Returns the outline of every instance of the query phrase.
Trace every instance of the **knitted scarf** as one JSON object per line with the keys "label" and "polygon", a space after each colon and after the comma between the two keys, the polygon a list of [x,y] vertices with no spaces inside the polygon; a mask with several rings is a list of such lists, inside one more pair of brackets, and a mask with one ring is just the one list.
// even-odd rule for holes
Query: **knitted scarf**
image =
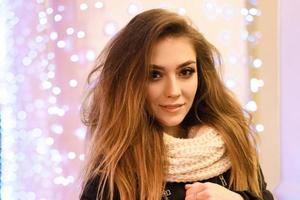
{"label": "knitted scarf", "polygon": [[165,133],[163,137],[167,152],[166,176],[165,180],[169,182],[191,182],[205,180],[219,175],[225,172],[231,167],[231,163],[227,154],[226,155],[226,151],[224,142],[220,136],[215,129],[208,127],[202,128],[195,126],[190,130],[188,134],[188,138],[183,139],[181,138],[176,138]]}

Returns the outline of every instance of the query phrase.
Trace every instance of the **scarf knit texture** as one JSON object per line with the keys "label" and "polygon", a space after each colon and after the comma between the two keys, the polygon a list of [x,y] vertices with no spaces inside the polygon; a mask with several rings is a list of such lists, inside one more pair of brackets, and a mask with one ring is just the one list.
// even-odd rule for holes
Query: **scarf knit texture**
{"label": "scarf knit texture", "polygon": [[163,137],[167,152],[167,156],[166,175],[165,180],[168,182],[192,182],[205,180],[219,175],[225,172],[231,167],[231,163],[229,158],[226,152],[225,144],[222,138],[214,128],[208,127],[201,128],[201,130],[199,126],[195,126],[190,130],[188,134],[188,138],[177,138],[169,135],[165,133]]}

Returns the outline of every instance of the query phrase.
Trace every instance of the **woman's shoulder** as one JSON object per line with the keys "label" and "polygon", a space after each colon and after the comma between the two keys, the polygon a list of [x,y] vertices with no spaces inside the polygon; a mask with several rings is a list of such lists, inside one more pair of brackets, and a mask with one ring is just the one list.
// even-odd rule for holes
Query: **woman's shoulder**
{"label": "woman's shoulder", "polygon": [[[89,180],[84,187],[83,191],[81,195],[80,200],[96,200],[97,198],[98,189],[100,184],[100,176],[98,175]],[[108,200],[109,194],[109,188],[107,183],[105,183],[103,190],[103,198],[100,200]],[[113,197],[113,200],[118,200],[120,199],[118,190],[117,189],[116,184],[115,187],[114,193]]]}
{"label": "woman's shoulder", "polygon": [[92,178],[85,184],[83,191],[81,195],[80,200],[96,200],[100,177],[98,176],[96,176]]}

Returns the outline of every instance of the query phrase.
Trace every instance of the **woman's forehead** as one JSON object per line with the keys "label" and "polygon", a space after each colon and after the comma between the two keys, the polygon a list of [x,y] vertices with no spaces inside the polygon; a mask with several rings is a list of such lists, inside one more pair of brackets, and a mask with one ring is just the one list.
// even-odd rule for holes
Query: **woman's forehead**
{"label": "woman's forehead", "polygon": [[188,38],[184,37],[169,37],[162,40],[161,40],[154,45],[153,50],[151,54],[151,65],[153,65],[165,67],[170,65],[174,66],[178,66],[185,62],[192,61],[196,62],[196,53],[194,49],[192,44]]}

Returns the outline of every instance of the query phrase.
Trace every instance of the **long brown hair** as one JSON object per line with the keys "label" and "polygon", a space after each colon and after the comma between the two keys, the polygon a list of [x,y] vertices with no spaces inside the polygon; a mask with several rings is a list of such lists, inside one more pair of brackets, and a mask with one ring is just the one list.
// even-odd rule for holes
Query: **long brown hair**
{"label": "long brown hair", "polygon": [[150,57],[154,44],[166,37],[188,37],[197,54],[198,87],[192,107],[182,123],[183,127],[188,128],[197,124],[209,125],[219,131],[225,142],[228,154],[232,162],[230,182],[230,186],[237,191],[248,190],[260,196],[258,168],[258,160],[254,142],[249,125],[249,121],[239,104],[228,89],[224,85],[219,76],[216,69],[216,62],[219,57],[218,51],[191,24],[187,19],[175,13],[160,9],[152,9],[137,15],[111,40],[99,56],[95,67],[89,75],[88,82],[92,85],[88,95],[82,107],[83,121],[88,128],[90,140],[83,186],[87,185],[89,180],[99,177],[98,197],[102,200],[103,190],[107,189],[111,199],[116,187],[122,200],[136,199],[147,200],[157,200],[161,198],[164,185],[164,170],[165,152],[161,129],[157,126],[153,117],[147,112],[146,105],[147,86],[151,68]]}

